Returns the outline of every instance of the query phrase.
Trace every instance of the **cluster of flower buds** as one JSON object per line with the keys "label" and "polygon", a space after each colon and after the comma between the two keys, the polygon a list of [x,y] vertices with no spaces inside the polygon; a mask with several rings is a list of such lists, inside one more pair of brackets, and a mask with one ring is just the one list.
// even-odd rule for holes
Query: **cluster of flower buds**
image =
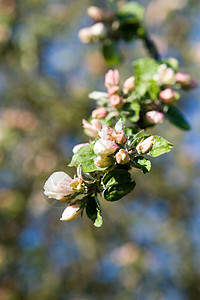
{"label": "cluster of flower buds", "polygon": [[87,12],[88,16],[92,19],[94,24],[89,27],[82,28],[79,32],[78,35],[80,40],[84,43],[98,42],[106,39],[107,38],[109,34],[108,25],[112,24],[112,23],[115,18],[115,14],[111,11],[104,11],[103,9],[93,6],[92,6],[88,8]]}
{"label": "cluster of flower buds", "polygon": [[102,129],[99,133],[100,139],[95,142],[94,148],[94,152],[97,156],[98,155],[95,159],[95,164],[99,167],[107,167],[111,165],[115,161],[119,164],[125,164],[129,162],[130,158],[128,153],[123,147],[126,142],[126,136],[123,129],[122,120],[120,120],[116,123],[115,128],[115,130],[110,127],[106,125],[104,125]]}
{"label": "cluster of flower buds", "polygon": [[132,76],[125,80],[124,84],[123,85],[123,92],[121,91],[119,86],[120,82],[120,78],[118,70],[111,70],[111,69],[106,73],[105,78],[105,85],[107,89],[110,100],[110,101],[109,105],[114,108],[119,109],[124,105],[124,101],[126,97],[135,87],[135,80],[134,76]]}
{"label": "cluster of flower buds", "polygon": [[[177,84],[182,88],[189,89],[193,88],[197,86],[197,82],[193,79],[189,73],[183,72],[175,72],[172,68],[168,66],[164,63],[159,66],[157,74],[154,76],[154,80],[156,81],[158,85],[163,86],[170,86],[176,84]],[[174,63],[178,64],[178,62],[173,58],[170,59],[173,60]]]}
{"label": "cluster of flower buds", "polygon": [[[142,128],[155,125],[163,122],[165,117],[166,106],[170,106],[179,99],[180,96],[177,90],[181,89],[189,89],[196,86],[197,82],[187,73],[181,72],[175,72],[174,69],[166,64],[163,63],[157,66],[157,72],[153,75],[152,82],[156,83],[158,92],[156,98],[150,99],[151,96],[148,94],[143,96],[142,101],[146,95],[147,102],[141,101],[138,97],[137,90],[138,78],[133,76],[130,77],[124,81],[122,88],[120,88],[120,76],[118,70],[109,69],[105,76],[105,86],[107,89],[107,93],[99,92],[94,92],[89,95],[92,99],[96,100],[100,106],[93,110],[91,124],[84,120],[83,121],[83,127],[88,131],[90,136],[94,137],[98,137],[98,131],[102,129],[102,124],[99,119],[109,119],[118,117],[122,113],[123,114],[124,105],[127,103],[131,103],[132,99],[140,106],[140,110],[142,113]],[[123,116],[126,116],[131,113],[130,108],[127,115],[127,111]],[[178,63],[175,59],[171,58],[174,63]],[[141,119],[138,124],[141,125]],[[102,98],[104,102],[100,102]],[[140,81],[140,87],[142,82]]]}
{"label": "cluster of flower buds", "polygon": [[[97,136],[97,131],[102,128],[100,128],[102,124],[97,120],[100,119],[104,119],[108,115],[108,111],[113,111],[117,112],[120,108],[121,110],[123,106],[126,102],[127,97],[129,96],[130,92],[134,90],[135,86],[135,80],[134,76],[132,76],[125,80],[125,81],[121,90],[120,87],[120,76],[118,70],[113,70],[109,69],[105,76],[105,86],[107,89],[107,93],[98,93],[101,94],[106,95],[107,99],[105,103],[103,104],[106,106],[100,106],[96,108],[96,109],[92,111],[92,115],[93,121],[92,119],[91,124],[88,124],[87,121],[83,120],[83,126],[86,130],[90,132],[90,136]],[[92,95],[93,94],[90,94],[92,99],[94,99]],[[117,114],[113,114],[117,116],[119,115]]]}
{"label": "cluster of flower buds", "polygon": [[157,83],[162,89],[159,95],[159,97],[161,101],[164,105],[170,105],[174,103],[178,98],[178,93],[173,90],[172,87],[174,88],[191,89],[197,86],[197,82],[192,78],[190,74],[183,72],[176,72],[170,67],[165,64],[161,64],[158,69],[158,71],[156,75],[154,75],[154,79]]}

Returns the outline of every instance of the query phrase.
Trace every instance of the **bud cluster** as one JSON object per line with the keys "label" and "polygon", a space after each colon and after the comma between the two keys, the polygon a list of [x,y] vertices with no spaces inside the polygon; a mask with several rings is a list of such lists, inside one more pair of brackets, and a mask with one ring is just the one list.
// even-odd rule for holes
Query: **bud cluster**
{"label": "bud cluster", "polygon": [[79,31],[78,35],[80,40],[84,43],[89,43],[103,41],[110,35],[110,30],[111,32],[112,25],[116,17],[114,12],[110,11],[105,11],[102,9],[94,6],[90,6],[87,10],[87,13],[89,17],[93,20],[93,24],[89,27],[83,28]]}
{"label": "bud cluster", "polygon": [[[110,69],[105,75],[105,86],[107,89],[107,93],[95,92],[91,93],[90,97],[96,100],[99,105],[92,113],[92,119],[90,125],[83,119],[83,127],[90,131],[89,135],[97,138],[99,128],[102,127],[101,123],[99,119],[111,120],[120,117],[129,120],[129,115],[133,113],[131,109],[131,102],[135,103],[140,106],[140,118],[135,121],[135,127],[145,128],[151,126],[162,123],[165,117],[166,108],[174,104],[178,100],[180,96],[177,90],[184,89],[189,89],[195,87],[197,83],[189,74],[182,72],[176,71],[171,67],[167,66],[167,64],[161,63],[163,64],[158,64],[157,71],[154,75],[151,81],[157,86],[157,91],[156,98],[151,99],[151,95],[148,91],[142,97],[138,96],[138,89],[141,85],[143,81],[138,81],[137,77],[133,76],[130,77],[124,81],[122,88],[120,88],[120,76],[117,69]],[[170,60],[176,61],[171,58]],[[110,124],[114,124],[111,121]],[[146,98],[147,102],[144,101]],[[127,108],[127,103],[128,105],[128,111]],[[126,108],[124,108],[126,103]]]}
{"label": "bud cluster", "polygon": [[97,156],[94,161],[97,166],[102,168],[111,166],[115,161],[119,164],[125,164],[129,162],[130,158],[128,152],[123,148],[125,144],[127,139],[123,129],[122,122],[120,119],[115,126],[115,130],[105,125],[103,127],[99,134],[100,139],[96,141],[95,145],[94,146],[94,153],[99,156]]}

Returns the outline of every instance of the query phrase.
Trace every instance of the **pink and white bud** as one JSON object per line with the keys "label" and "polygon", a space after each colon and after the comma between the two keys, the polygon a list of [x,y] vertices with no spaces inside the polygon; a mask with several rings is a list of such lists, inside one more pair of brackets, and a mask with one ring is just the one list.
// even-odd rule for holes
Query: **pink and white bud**
{"label": "pink and white bud", "polygon": [[87,10],[87,12],[88,16],[97,22],[102,21],[102,20],[104,16],[104,12],[101,8],[94,6],[90,6]]}
{"label": "pink and white bud", "polygon": [[113,135],[115,132],[112,128],[107,126],[108,125],[103,125],[102,130],[98,131],[100,132],[98,133],[100,138],[106,140],[113,140]]}
{"label": "pink and white bud", "polygon": [[103,168],[108,167],[112,164],[113,160],[111,157],[103,156],[99,156],[95,158],[94,161],[95,165],[101,168]]}
{"label": "pink and white bud", "polygon": [[137,150],[139,154],[143,154],[148,152],[151,148],[154,142],[154,136],[151,136],[143,140],[136,146],[136,150]]}
{"label": "pink and white bud", "polygon": [[133,76],[129,77],[129,78],[125,80],[123,87],[123,93],[126,94],[127,94],[132,91],[135,87],[135,78],[136,77]]}
{"label": "pink and white bud", "polygon": [[123,105],[124,104],[122,99],[121,99],[119,95],[114,95],[110,97],[110,106],[117,109],[120,109]]}
{"label": "pink and white bud", "polygon": [[105,107],[100,107],[92,111],[92,118],[99,118],[97,119],[105,118],[107,115],[108,114]]}
{"label": "pink and white bud", "polygon": [[108,156],[115,153],[118,149],[119,147],[117,144],[110,140],[100,139],[95,143],[94,148],[94,153],[99,156]]}
{"label": "pink and white bud", "polygon": [[80,205],[78,204],[74,204],[72,205],[68,205],[67,208],[63,211],[62,216],[60,219],[62,221],[71,221],[76,219],[80,216],[83,209],[80,209]]}
{"label": "pink and white bud", "polygon": [[175,74],[175,78],[176,82],[181,84],[184,88],[189,88],[187,89],[193,88],[197,86],[197,82],[193,79],[192,78],[190,74],[185,72],[179,72]]}
{"label": "pink and white bud", "polygon": [[175,100],[175,92],[170,88],[168,88],[160,92],[159,96],[160,98],[163,102],[163,103],[168,105],[173,103]]}
{"label": "pink and white bud", "polygon": [[130,159],[130,157],[127,151],[123,149],[121,149],[116,153],[115,158],[117,163],[120,164],[125,164],[129,163]]}
{"label": "pink and white bud", "polygon": [[70,176],[63,172],[54,172],[47,180],[44,185],[44,195],[45,195],[49,198],[51,198],[62,201],[64,198],[65,197],[74,193],[74,192],[70,185],[73,181],[73,180]]}
{"label": "pink and white bud", "polygon": [[79,144],[73,147],[72,151],[74,154],[78,152],[78,150],[85,146],[89,145],[89,143],[83,143]]}
{"label": "pink and white bud", "polygon": [[82,120],[83,128],[85,128],[86,129],[91,137],[97,137],[98,135],[98,131],[101,130],[102,126],[101,122],[97,119],[93,119],[91,120],[91,124],[90,124],[84,119]]}
{"label": "pink and white bud", "polygon": [[110,69],[105,75],[105,86],[109,89],[114,86],[118,86],[120,82],[120,78],[118,70],[114,69],[116,70],[112,70]]}
{"label": "pink and white bud", "polygon": [[91,42],[92,42],[92,32],[90,27],[86,27],[88,28],[84,28],[80,29],[79,34],[78,32],[78,36],[81,42],[87,44]]}
{"label": "pink and white bud", "polygon": [[111,98],[112,95],[119,94],[120,90],[119,86],[114,86],[110,88],[109,87],[108,92],[108,93]]}
{"label": "pink and white bud", "polygon": [[119,131],[121,132],[116,132],[113,134],[113,138],[116,143],[121,145],[124,144],[125,144],[126,140],[126,136],[124,132],[125,131]]}
{"label": "pink and white bud", "polygon": [[163,122],[164,120],[164,114],[162,112],[158,112],[158,111],[153,110],[148,112],[145,115],[146,120],[151,124],[158,124]]}
{"label": "pink and white bud", "polygon": [[95,41],[100,39],[104,39],[107,35],[107,29],[105,25],[103,23],[99,22],[100,23],[97,23],[91,26],[90,28],[92,35],[92,40]]}
{"label": "pink and white bud", "polygon": [[168,65],[164,64],[161,64],[158,69],[158,73],[156,75],[155,74],[153,79],[160,85],[173,85],[175,82],[175,74],[172,68],[166,66]]}
{"label": "pink and white bud", "polygon": [[185,72],[179,72],[175,74],[175,78],[176,82],[181,84],[182,85],[189,85],[192,79],[190,74]]}

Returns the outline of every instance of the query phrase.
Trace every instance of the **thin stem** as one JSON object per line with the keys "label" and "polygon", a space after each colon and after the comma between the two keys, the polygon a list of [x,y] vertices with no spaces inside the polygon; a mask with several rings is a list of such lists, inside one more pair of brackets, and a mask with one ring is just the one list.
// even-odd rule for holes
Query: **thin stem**
{"label": "thin stem", "polygon": [[146,31],[143,37],[143,41],[151,57],[158,61],[162,58],[161,57],[154,42],[152,41],[147,32]]}

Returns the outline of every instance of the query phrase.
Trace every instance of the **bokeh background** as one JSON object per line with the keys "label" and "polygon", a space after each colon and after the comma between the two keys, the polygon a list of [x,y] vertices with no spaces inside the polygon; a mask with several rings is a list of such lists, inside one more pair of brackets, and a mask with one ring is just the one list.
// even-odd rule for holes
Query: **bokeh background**
{"label": "bokeh background", "polygon": [[[200,300],[200,294],[200,145],[199,88],[183,93],[179,105],[192,126],[191,132],[182,132],[166,122],[152,131],[167,139],[175,145],[172,152],[157,159],[152,159],[153,167],[151,173],[145,175],[135,172],[137,186],[132,194],[116,203],[108,203],[102,199],[104,223],[102,228],[94,228],[90,220],[85,217],[70,223],[58,221],[64,208],[53,205],[44,199],[42,191],[43,183],[51,173],[60,169],[73,176],[75,170],[68,167],[73,146],[88,139],[82,132],[81,119],[89,116],[95,105],[88,98],[87,94],[93,90],[104,90],[104,74],[108,68],[105,64],[98,45],[82,45],[77,36],[80,28],[92,24],[85,12],[89,5],[105,6],[107,1],[71,0],[0,0],[0,175],[0,300],[7,300],[92,300],[96,299],[137,300]],[[180,62],[181,69],[190,72],[198,82],[200,77],[200,0],[141,0],[146,7],[145,22],[151,35],[163,57],[175,56]],[[132,74],[131,60],[148,55],[140,40],[128,45],[121,42],[120,46],[125,61],[118,66],[123,80]]]}

